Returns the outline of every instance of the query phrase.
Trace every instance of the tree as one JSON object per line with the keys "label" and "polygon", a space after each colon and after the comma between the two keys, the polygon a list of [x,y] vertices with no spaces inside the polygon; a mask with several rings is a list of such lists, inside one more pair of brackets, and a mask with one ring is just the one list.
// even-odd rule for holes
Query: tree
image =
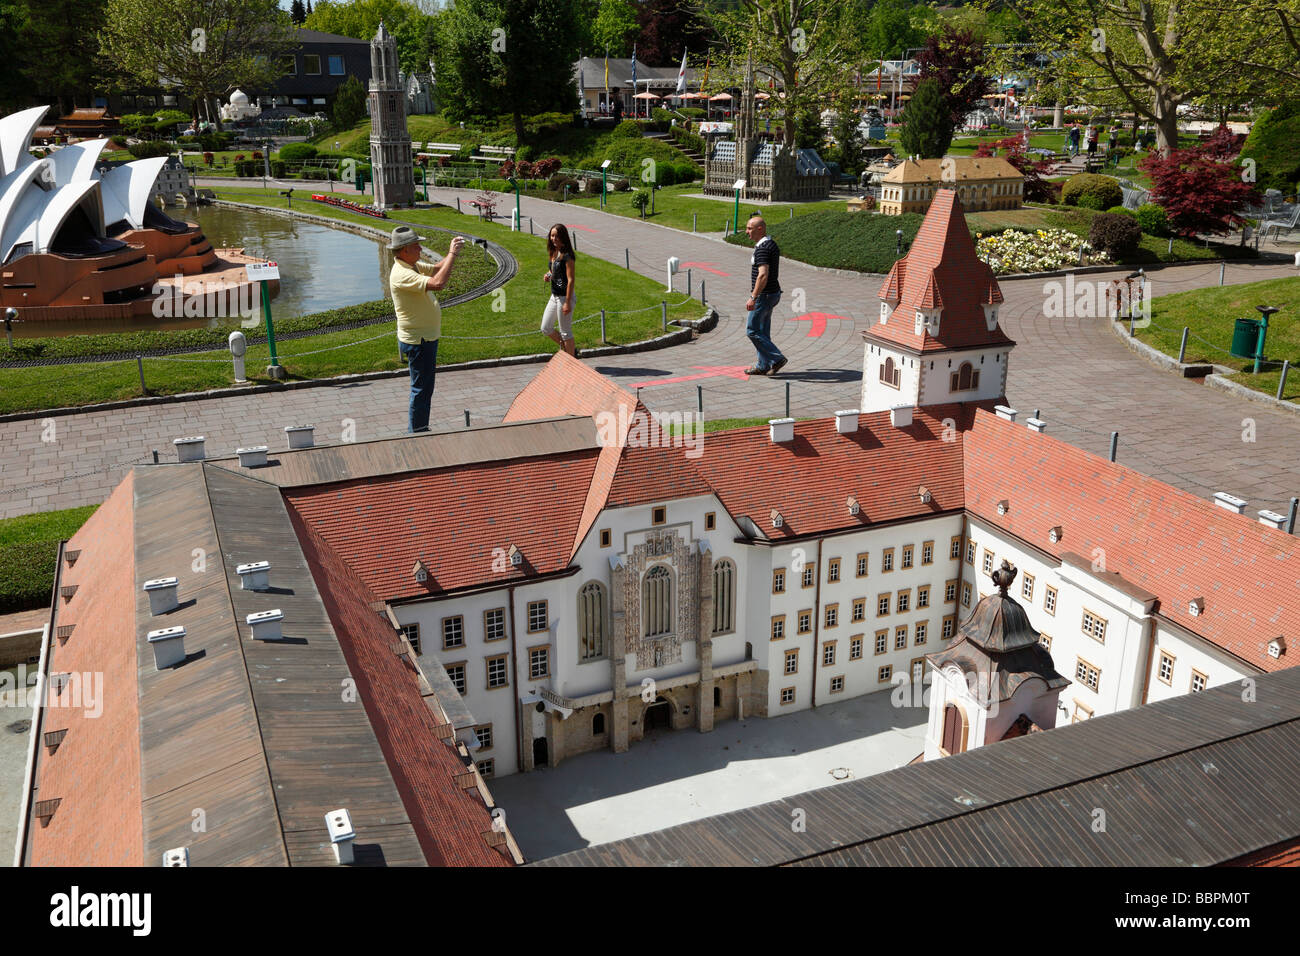
{"label": "tree", "polygon": [[843,172],[856,173],[860,170],[862,158],[862,134],[858,115],[854,108],[855,96],[842,96],[836,104],[836,117],[831,131],[837,145],[839,166]]}
{"label": "tree", "polygon": [[615,57],[625,57],[629,55],[632,47],[632,39],[639,29],[636,9],[626,0],[601,0],[598,12],[591,31],[591,39],[593,50],[596,55],[602,55],[607,49],[609,55]]}
{"label": "tree", "polygon": [[367,93],[357,76],[349,76],[339,87],[335,94],[332,113],[334,128],[341,132],[351,129],[365,117]]}
{"label": "tree", "polygon": [[901,120],[900,143],[905,153],[923,158],[942,158],[952,141],[953,127],[950,110],[944,100],[937,80],[927,79],[919,83],[914,94],[902,113]]}
{"label": "tree", "polygon": [[923,48],[916,57],[923,78],[932,78],[937,81],[955,128],[960,126],[968,113],[975,109],[991,89],[985,66],[985,43],[970,30],[943,25],[938,32],[927,37]]}
{"label": "tree", "polygon": [[290,12],[290,17],[293,23],[297,25],[302,25],[306,19],[307,13],[303,0],[292,0]]}
{"label": "tree", "polygon": [[307,17],[304,26],[310,29],[367,40],[373,38],[381,21],[396,40],[400,68],[408,73],[427,71],[429,60],[435,48],[436,18],[411,3],[393,0],[323,0]]}
{"label": "tree", "polygon": [[691,3],[680,0],[645,0],[636,14],[640,31],[637,37],[638,60],[650,65],[668,65],[679,63],[684,51],[691,47],[699,51],[716,40],[716,35],[698,7]]}
{"label": "tree", "polygon": [[869,58],[903,59],[907,49],[920,47],[925,39],[925,33],[912,22],[914,5],[906,0],[880,0],[872,8],[862,36],[862,48]]}
{"label": "tree", "polygon": [[1216,157],[1236,154],[1227,136],[1220,137],[1184,150],[1174,150],[1167,155],[1153,154],[1140,161],[1140,167],[1152,179],[1151,198],[1165,208],[1171,227],[1184,236],[1192,237],[1201,233],[1222,235],[1244,222],[1239,210],[1260,200],[1260,192],[1254,184],[1244,180],[1239,164]]}
{"label": "tree", "polygon": [[60,116],[72,111],[78,98],[90,91],[98,80],[97,59],[98,45],[95,34],[103,22],[107,0],[1,0],[0,5],[0,51],[6,68],[0,72],[0,101],[14,104],[31,101],[32,95],[57,98]]}
{"label": "tree", "polygon": [[[212,107],[213,100],[236,87],[268,89],[283,73],[283,62],[298,46],[288,14],[273,0],[109,0],[105,26],[100,35],[102,55],[115,61],[140,82],[149,86],[163,85],[182,91]],[[209,113],[219,122],[219,110],[209,108]]]}
{"label": "tree", "polygon": [[443,87],[446,116],[453,120],[511,114],[518,146],[525,142],[524,115],[550,110],[573,111],[577,97],[571,66],[577,59],[582,33],[573,16],[573,4],[567,0],[461,0],[439,16],[438,51],[439,77]]}

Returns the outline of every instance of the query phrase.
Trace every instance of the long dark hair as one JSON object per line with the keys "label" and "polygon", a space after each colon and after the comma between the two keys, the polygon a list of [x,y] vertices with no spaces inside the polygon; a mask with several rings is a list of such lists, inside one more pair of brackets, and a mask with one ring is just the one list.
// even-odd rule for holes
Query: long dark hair
{"label": "long dark hair", "polygon": [[567,227],[563,224],[557,223],[548,231],[547,240],[547,247],[548,259],[552,260],[556,257],[557,243],[551,239],[551,232],[555,233],[558,240],[558,251],[572,258],[576,259]]}

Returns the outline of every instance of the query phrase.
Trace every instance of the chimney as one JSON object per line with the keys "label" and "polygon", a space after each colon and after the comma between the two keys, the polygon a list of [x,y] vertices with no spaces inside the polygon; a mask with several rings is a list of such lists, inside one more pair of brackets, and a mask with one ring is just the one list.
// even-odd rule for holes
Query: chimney
{"label": "chimney", "polygon": [[205,440],[204,436],[189,436],[174,440],[179,462],[183,463],[203,460],[205,456],[204,445]]}
{"label": "chimney", "polygon": [[182,624],[173,627],[147,632],[147,641],[153,649],[156,669],[160,671],[178,664],[185,660],[184,641],[186,630]]}
{"label": "chimney", "polygon": [[164,852],[163,857],[163,867],[189,867],[189,856],[188,847],[177,847]]}
{"label": "chimney", "polygon": [[890,408],[891,423],[892,427],[901,428],[909,427],[912,423],[913,419],[913,407],[909,404],[902,404]]}
{"label": "chimney", "polygon": [[286,426],[284,430],[288,439],[290,449],[310,448],[314,446],[314,425],[296,425],[294,426]]}
{"label": "chimney", "polygon": [[325,815],[327,829],[336,860],[340,865],[351,865],[354,861],[353,846],[356,834],[347,809],[338,809]]}
{"label": "chimney", "polygon": [[240,577],[242,590],[262,591],[269,589],[269,575],[270,565],[268,560],[237,565],[236,572]]}
{"label": "chimney", "polygon": [[1245,500],[1224,492],[1218,492],[1213,495],[1215,505],[1238,514],[1243,514],[1247,504]]}
{"label": "chimney", "polygon": [[1279,530],[1286,531],[1287,517],[1268,510],[1260,510],[1258,513],[1260,523],[1273,527]]}
{"label": "chimney", "polygon": [[856,432],[858,428],[859,409],[850,409],[848,410],[840,410],[835,412],[837,432],[840,434],[850,434]]}
{"label": "chimney", "polygon": [[246,468],[258,467],[266,465],[267,459],[268,446],[262,445],[235,449],[239,458],[241,467]]}
{"label": "chimney", "polygon": [[1043,432],[1045,429],[1045,421],[1032,417],[1026,420],[1026,423],[1029,429],[1038,432]]}
{"label": "chimney", "polygon": [[251,626],[253,639],[263,641],[280,640],[282,636],[282,628],[283,612],[279,608],[247,615],[246,623]]}
{"label": "chimney", "polygon": [[149,596],[151,616],[156,616],[169,612],[179,606],[177,593],[178,589],[178,580],[175,576],[146,581],[142,588]]}
{"label": "chimney", "polygon": [[794,440],[794,418],[782,418],[769,420],[770,432],[770,439],[772,443],[788,443]]}
{"label": "chimney", "polygon": [[1017,410],[1008,406],[1001,405],[997,405],[994,410],[999,417],[1012,422],[1016,421]]}

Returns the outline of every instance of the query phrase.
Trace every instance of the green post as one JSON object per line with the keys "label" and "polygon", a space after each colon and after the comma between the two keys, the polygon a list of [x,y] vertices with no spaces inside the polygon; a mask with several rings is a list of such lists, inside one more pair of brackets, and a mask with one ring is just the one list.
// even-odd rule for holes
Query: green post
{"label": "green post", "polygon": [[[271,369],[275,370],[280,368],[277,355],[271,311],[268,282],[264,280],[259,283],[261,291],[261,299],[270,353]],[[271,371],[272,378],[283,377],[281,372]]]}
{"label": "green post", "polygon": [[1254,374],[1259,374],[1262,360],[1264,356],[1265,342],[1269,316],[1279,310],[1277,307],[1257,306],[1257,310],[1261,313],[1261,318],[1258,335],[1256,351],[1254,359]]}

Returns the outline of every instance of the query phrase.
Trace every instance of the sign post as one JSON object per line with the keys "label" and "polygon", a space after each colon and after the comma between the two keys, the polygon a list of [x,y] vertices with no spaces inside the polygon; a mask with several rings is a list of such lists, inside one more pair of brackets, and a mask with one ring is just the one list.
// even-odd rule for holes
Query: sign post
{"label": "sign post", "polygon": [[607,171],[612,160],[606,159],[601,163],[602,175],[601,209],[605,207],[607,199]]}
{"label": "sign post", "polygon": [[274,260],[264,263],[246,265],[247,280],[259,283],[263,314],[267,335],[271,363],[266,370],[271,379],[284,379],[287,373],[278,361],[270,302],[268,281],[280,279],[278,265]]}
{"label": "sign post", "polygon": [[740,179],[734,183],[735,193],[735,213],[733,221],[733,227],[734,233],[739,234],[739,203],[741,192],[746,184],[746,180]]}

